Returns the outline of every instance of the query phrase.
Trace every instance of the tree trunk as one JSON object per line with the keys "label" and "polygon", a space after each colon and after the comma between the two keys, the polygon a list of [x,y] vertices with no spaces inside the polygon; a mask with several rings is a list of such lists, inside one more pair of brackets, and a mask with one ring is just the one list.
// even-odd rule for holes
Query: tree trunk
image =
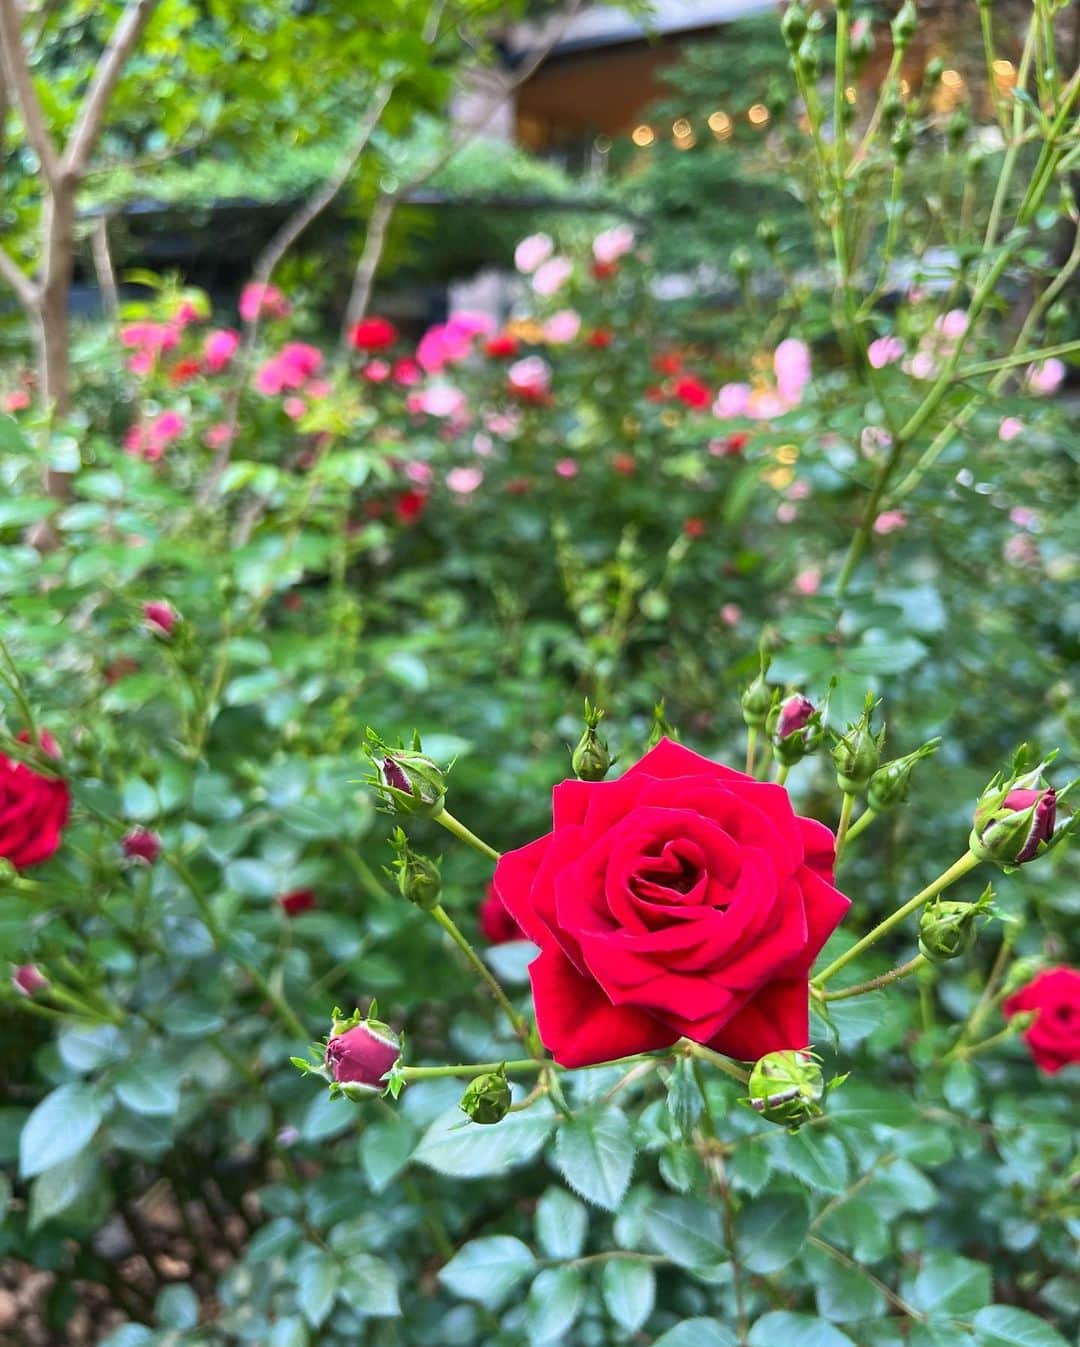
{"label": "tree trunk", "polygon": [[56,419],[65,418],[71,407],[70,351],[70,330],[69,307],[74,265],[75,194],[71,188],[60,184],[45,205],[46,218],[43,222],[44,260],[39,306],[40,395],[43,407]]}

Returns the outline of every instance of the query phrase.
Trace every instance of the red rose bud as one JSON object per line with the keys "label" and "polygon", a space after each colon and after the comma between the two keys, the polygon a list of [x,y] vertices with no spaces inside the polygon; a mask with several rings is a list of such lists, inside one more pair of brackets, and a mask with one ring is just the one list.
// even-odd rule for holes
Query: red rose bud
{"label": "red rose bud", "polygon": [[597,732],[598,726],[605,713],[601,710],[592,708],[586,698],[585,707],[585,728],[581,738],[572,753],[571,765],[575,775],[580,781],[601,782],[614,762],[607,743]]}
{"label": "red rose bud", "polygon": [[821,739],[820,716],[812,702],[799,694],[795,694],[774,708],[769,717],[769,725],[774,752],[779,762],[787,766],[792,765],[817,748]]}
{"label": "red rose bud", "polygon": [[970,844],[971,849],[980,860],[989,860],[1008,868],[1018,866],[1034,859],[1046,849],[1054,835],[1057,803],[1057,795],[1052,787],[1014,786],[985,793],[976,809]]}
{"label": "red rose bud", "polygon": [[868,807],[879,813],[899,805],[907,799],[912,772],[918,762],[936,752],[941,742],[940,737],[936,737],[909,754],[884,764],[873,773],[868,788],[867,799]]}
{"label": "red rose bud", "polygon": [[350,341],[353,348],[359,351],[370,353],[384,350],[393,345],[398,335],[396,327],[387,319],[377,316],[370,316],[357,322],[350,331]]}
{"label": "red rose bud", "polygon": [[1043,970],[1027,985],[1003,1001],[1003,1015],[1009,1020],[1018,1015],[1035,1015],[1033,1020],[1022,1033],[1037,1067],[1046,1074],[1054,1074],[1069,1065],[1080,1062],[1080,970],[1062,966]]}
{"label": "red rose bud", "polygon": [[166,639],[171,637],[178,620],[178,615],[175,609],[166,601],[150,601],[143,604],[142,611],[145,625],[152,634]]}
{"label": "red rose bud", "polygon": [[485,898],[479,909],[479,923],[482,934],[490,944],[500,944],[525,939],[518,925],[506,908],[493,886],[489,884]]}
{"label": "red rose bud", "polygon": [[292,918],[317,907],[317,899],[315,894],[311,889],[301,888],[279,895],[276,901],[285,916]]}
{"label": "red rose bud", "polygon": [[786,1051],[772,1052],[758,1060],[752,1069],[748,1083],[748,1102],[755,1111],[768,1120],[779,1123],[794,1132],[805,1122],[822,1115],[821,1101],[825,1093],[821,1067],[808,1052]]}
{"label": "red rose bud", "polygon": [[162,850],[161,840],[157,834],[144,828],[138,827],[128,832],[122,840],[122,848],[126,857],[151,864],[156,861]]}
{"label": "red rose bud", "polygon": [[612,345],[613,335],[609,329],[603,328],[596,328],[590,333],[586,339],[588,345],[594,349],[606,349]]}
{"label": "red rose bud", "polygon": [[518,353],[519,344],[516,338],[510,333],[499,333],[492,337],[485,343],[484,350],[487,356],[493,358],[512,358]]}
{"label": "red rose bud", "polygon": [[442,811],[446,790],[445,773],[436,763],[421,752],[420,736],[414,735],[413,747],[391,749],[369,730],[368,753],[376,767],[377,775],[372,783],[392,812],[423,817],[434,817]]}
{"label": "red rose bud", "polygon": [[486,1125],[499,1123],[509,1112],[511,1104],[511,1093],[504,1066],[497,1071],[483,1074],[473,1079],[466,1089],[460,1103],[460,1107],[474,1123]]}
{"label": "red rose bud", "polygon": [[400,1058],[400,1042],[388,1025],[376,1020],[357,1020],[337,1022],[326,1047],[325,1064],[333,1081],[347,1097],[357,1099],[386,1092],[387,1085],[383,1078]]}
{"label": "red rose bud", "polygon": [[34,964],[25,964],[12,968],[11,984],[19,994],[26,997],[32,997],[47,988],[49,984],[47,979]]}

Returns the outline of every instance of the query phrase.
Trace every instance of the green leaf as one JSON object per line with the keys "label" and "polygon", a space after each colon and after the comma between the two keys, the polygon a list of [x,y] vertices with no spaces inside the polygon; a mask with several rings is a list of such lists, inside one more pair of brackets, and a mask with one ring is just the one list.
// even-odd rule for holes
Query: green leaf
{"label": "green leaf", "polygon": [[[653,1347],[737,1347],[737,1339],[731,1329],[714,1318],[692,1318],[684,1321],[666,1332],[653,1343]],[[794,1347],[794,1343],[787,1346]]]}
{"label": "green leaf", "polygon": [[291,1248],[300,1239],[300,1229],[296,1221],[288,1217],[279,1217],[260,1228],[255,1234],[248,1245],[245,1257],[247,1262],[253,1263],[271,1259]]}
{"label": "green leaf", "polygon": [[601,1278],[601,1287],[604,1303],[611,1317],[629,1334],[637,1333],[648,1319],[655,1302],[655,1270],[651,1264],[624,1258],[606,1261]]}
{"label": "green leaf", "polygon": [[917,1117],[917,1107],[910,1097],[899,1090],[866,1081],[848,1081],[829,1098],[829,1116],[835,1121],[868,1127],[878,1125],[901,1127]]}
{"label": "green leaf", "polygon": [[767,1314],[752,1326],[748,1339],[749,1347],[778,1347],[781,1343],[790,1347],[855,1347],[853,1340],[826,1320],[784,1311],[775,1311]]}
{"label": "green leaf", "polygon": [[793,1259],[803,1244],[809,1225],[809,1213],[805,1202],[800,1197],[784,1195],[764,1198],[744,1207],[736,1216],[734,1236],[741,1264],[754,1273],[765,1274],[777,1271]]}
{"label": "green leaf", "polygon": [[267,1347],[308,1347],[310,1338],[307,1327],[302,1318],[298,1316],[289,1316],[278,1320],[274,1323],[267,1341]]}
{"label": "green leaf", "polygon": [[573,1259],[581,1254],[586,1239],[589,1217],[586,1207],[563,1188],[551,1187],[546,1191],[537,1204],[535,1219],[536,1236],[540,1247],[549,1258]]}
{"label": "green leaf", "polygon": [[440,1115],[425,1133],[414,1153],[414,1160],[440,1173],[459,1178],[475,1178],[501,1174],[532,1159],[542,1148],[552,1129],[554,1114],[549,1101],[541,1100],[523,1112],[510,1114],[498,1124],[480,1126],[469,1121],[457,1107]]}
{"label": "green leaf", "polygon": [[667,1081],[667,1109],[679,1137],[688,1137],[703,1108],[702,1096],[693,1073],[693,1065],[687,1057],[681,1057],[675,1064]]}
{"label": "green leaf", "polygon": [[170,1116],[176,1113],[179,1103],[179,1085],[175,1068],[166,1063],[150,1061],[144,1058],[128,1065],[116,1076],[115,1087],[118,1098],[126,1107],[139,1114],[151,1116]]}
{"label": "green leaf", "polygon": [[341,1266],[335,1259],[318,1251],[302,1265],[298,1278],[297,1303],[306,1320],[314,1328],[319,1328],[327,1317],[336,1297],[341,1281]]}
{"label": "green leaf", "polygon": [[886,1311],[885,1299],[860,1267],[848,1267],[819,1247],[809,1246],[803,1251],[803,1260],[814,1289],[819,1313],[822,1317],[834,1322],[851,1322],[875,1318]]}
{"label": "green leaf", "polygon": [[41,1101],[29,1116],[20,1137],[20,1173],[23,1178],[30,1178],[74,1156],[90,1143],[105,1114],[104,1096],[85,1085],[66,1084],[59,1087]]}
{"label": "green leaf", "polygon": [[563,1337],[573,1325],[580,1311],[584,1296],[584,1281],[579,1269],[568,1267],[545,1269],[538,1274],[531,1287],[526,1302],[526,1330],[531,1347],[542,1347]]}
{"label": "green leaf", "polygon": [[992,1294],[991,1269],[985,1264],[943,1251],[929,1251],[924,1256],[917,1275],[906,1296],[915,1307],[931,1315],[967,1318],[990,1302]]}
{"label": "green leaf", "polygon": [[32,1233],[49,1220],[61,1214],[78,1201],[90,1186],[96,1167],[93,1155],[85,1150],[38,1174],[31,1187],[29,1210],[29,1227]]}
{"label": "green leaf", "polygon": [[417,1136],[416,1130],[404,1119],[396,1117],[367,1126],[360,1140],[360,1160],[371,1188],[377,1194],[382,1193],[405,1167],[413,1153]]}
{"label": "green leaf", "polygon": [[320,1093],[313,1097],[306,1110],[299,1129],[303,1140],[310,1143],[322,1141],[355,1127],[359,1119],[359,1104],[344,1098],[332,1099],[328,1093]]}
{"label": "green leaf", "polygon": [[720,1213],[715,1204],[688,1198],[660,1198],[654,1202],[645,1223],[645,1232],[656,1251],[664,1255],[680,1266],[696,1272],[711,1273],[727,1256]]}
{"label": "green leaf", "polygon": [[920,663],[926,657],[926,645],[912,637],[905,637],[894,641],[867,642],[843,654],[843,664],[849,672],[861,675],[886,675],[902,673]]}
{"label": "green leaf", "polygon": [[616,1210],[628,1188],[633,1169],[635,1149],[627,1119],[617,1108],[610,1107],[598,1112],[584,1114],[560,1126],[555,1143],[555,1163],[571,1188],[582,1197],[608,1211]]}
{"label": "green leaf", "polygon": [[155,1301],[155,1318],[163,1328],[184,1332],[193,1328],[197,1325],[199,1317],[199,1301],[197,1295],[190,1286],[178,1283],[164,1287]]}
{"label": "green leaf", "polygon": [[995,1305],[980,1309],[974,1318],[976,1347],[1068,1347],[1065,1338],[1049,1324],[1026,1311],[1009,1306]]}
{"label": "green leaf", "polygon": [[535,1269],[535,1259],[530,1249],[519,1239],[503,1234],[473,1240],[464,1245],[438,1273],[438,1279],[449,1291],[463,1299],[475,1300],[493,1310],[498,1308],[520,1282]]}
{"label": "green leaf", "polygon": [[401,1312],[398,1295],[397,1278],[392,1268],[381,1259],[364,1253],[351,1256],[346,1263],[339,1293],[354,1312],[365,1317],[386,1318],[399,1316]]}
{"label": "green leaf", "polygon": [[802,1129],[797,1133],[780,1138],[771,1146],[773,1164],[779,1169],[796,1177],[811,1190],[835,1195],[844,1191],[847,1185],[849,1168],[847,1154],[843,1144],[838,1137],[826,1133],[819,1129]]}

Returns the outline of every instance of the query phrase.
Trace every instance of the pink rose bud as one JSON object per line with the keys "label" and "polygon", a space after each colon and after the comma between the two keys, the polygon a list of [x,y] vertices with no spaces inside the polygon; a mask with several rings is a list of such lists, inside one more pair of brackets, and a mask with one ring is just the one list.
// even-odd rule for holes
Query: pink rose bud
{"label": "pink rose bud", "polygon": [[360,1022],[340,1033],[332,1035],[327,1045],[325,1061],[334,1082],[342,1086],[344,1093],[354,1098],[368,1094],[381,1094],[386,1088],[383,1078],[400,1056],[399,1040],[389,1027],[378,1021],[370,1020]]}
{"label": "pink rose bud", "polygon": [[143,604],[143,617],[146,625],[152,634],[166,638],[171,637],[178,620],[178,614],[171,604],[165,601],[149,601]]}
{"label": "pink rose bud", "polygon": [[25,964],[13,968],[11,978],[12,985],[19,994],[31,998],[48,987],[48,980],[34,964]]}
{"label": "pink rose bud", "polygon": [[776,737],[783,739],[804,728],[814,713],[814,705],[806,697],[796,694],[786,700],[781,706],[776,728]]}
{"label": "pink rose bud", "polygon": [[162,847],[160,837],[155,833],[145,828],[137,827],[127,833],[122,840],[122,850],[128,858],[142,861],[148,864],[153,864],[161,853]]}
{"label": "pink rose bud", "polygon": [[1003,808],[1015,812],[1025,811],[1034,805],[1030,830],[1022,848],[1015,858],[1017,864],[1023,863],[1035,857],[1041,844],[1047,842],[1053,837],[1056,818],[1056,793],[1052,787],[1042,790],[1021,788],[1010,791],[1003,802]]}
{"label": "pink rose bud", "polygon": [[278,896],[276,902],[286,917],[294,917],[316,908],[317,902],[315,893],[309,889],[297,889]]}
{"label": "pink rose bud", "polygon": [[[997,785],[992,782],[977,805],[969,845],[978,859],[993,861],[1008,869],[1033,860],[1044,850],[1054,836],[1057,800],[1053,787],[1037,785]],[[1038,782],[1038,769],[1026,779]]]}

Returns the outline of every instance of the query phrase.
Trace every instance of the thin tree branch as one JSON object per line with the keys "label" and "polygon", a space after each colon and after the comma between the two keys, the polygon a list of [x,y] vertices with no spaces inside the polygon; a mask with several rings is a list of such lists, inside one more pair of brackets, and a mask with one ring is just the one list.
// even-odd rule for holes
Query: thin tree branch
{"label": "thin tree branch", "polygon": [[108,240],[108,217],[103,214],[95,220],[91,237],[91,248],[95,271],[104,311],[112,322],[116,321],[119,305],[118,288]]}
{"label": "thin tree branch", "polygon": [[84,175],[99,135],[109,101],[127,62],[159,0],[132,0],[117,23],[99,61],[62,159],[60,170],[65,177],[78,181]]}
{"label": "thin tree branch", "polygon": [[4,248],[0,244],[0,277],[7,281],[27,315],[32,319],[37,318],[39,296],[38,287]]}
{"label": "thin tree branch", "polygon": [[343,322],[340,345],[344,348],[347,344],[350,330],[365,314],[369,305],[374,282],[384,249],[389,226],[400,199],[397,193],[380,192],[375,200],[368,223],[364,244],[357,266]]}
{"label": "thin tree branch", "polygon": [[59,160],[55,146],[48,132],[41,106],[36,93],[22,36],[21,15],[17,0],[0,0],[0,49],[9,85],[14,92],[24,125],[27,140],[40,161],[42,172],[49,187],[54,187],[60,176]]}

